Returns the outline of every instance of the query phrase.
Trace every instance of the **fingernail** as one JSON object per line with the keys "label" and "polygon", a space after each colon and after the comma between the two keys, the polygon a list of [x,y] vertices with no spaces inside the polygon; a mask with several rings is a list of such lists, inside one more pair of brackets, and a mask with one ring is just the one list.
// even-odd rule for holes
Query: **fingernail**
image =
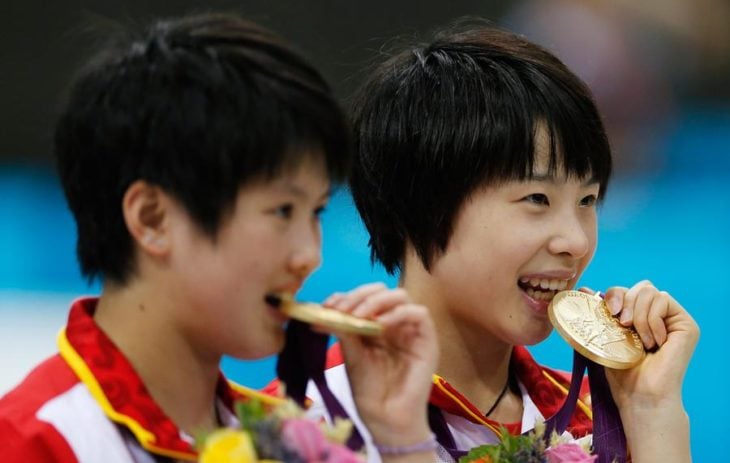
{"label": "fingernail", "polygon": [[620,302],[614,297],[612,297],[606,300],[609,307],[610,311],[612,315],[616,315],[620,312],[622,308]]}
{"label": "fingernail", "polygon": [[333,308],[338,309],[346,303],[346,299],[343,295],[339,294],[334,294],[329,297],[323,304],[327,306]]}

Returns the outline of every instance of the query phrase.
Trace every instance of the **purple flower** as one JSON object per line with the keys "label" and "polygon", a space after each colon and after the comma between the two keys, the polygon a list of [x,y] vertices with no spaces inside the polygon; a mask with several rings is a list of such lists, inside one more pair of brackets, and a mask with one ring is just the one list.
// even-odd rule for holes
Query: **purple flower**
{"label": "purple flower", "polygon": [[574,443],[564,443],[546,450],[547,463],[592,463],[597,459],[597,455],[590,455],[585,452],[582,447]]}

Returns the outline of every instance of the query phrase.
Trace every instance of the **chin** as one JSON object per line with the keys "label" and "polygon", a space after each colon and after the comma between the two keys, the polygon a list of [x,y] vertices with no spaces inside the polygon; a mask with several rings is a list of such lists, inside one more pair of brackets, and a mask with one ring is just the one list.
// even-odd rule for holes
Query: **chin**
{"label": "chin", "polygon": [[237,352],[228,354],[238,359],[247,360],[254,360],[266,358],[277,354],[283,349],[285,339],[283,331],[276,334],[271,334],[264,338],[263,336],[249,337],[249,341],[253,341],[253,344],[249,344],[245,346],[240,346]]}
{"label": "chin", "polygon": [[544,329],[540,331],[528,334],[523,332],[521,338],[522,342],[514,344],[528,346],[532,346],[540,343],[544,341],[549,337],[552,332],[552,326],[549,326]]}

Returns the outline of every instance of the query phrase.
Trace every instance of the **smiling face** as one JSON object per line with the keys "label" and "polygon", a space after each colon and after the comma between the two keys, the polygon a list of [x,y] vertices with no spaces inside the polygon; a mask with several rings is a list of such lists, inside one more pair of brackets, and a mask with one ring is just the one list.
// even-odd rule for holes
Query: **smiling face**
{"label": "smiling face", "polygon": [[559,166],[554,175],[549,175],[547,149],[539,143],[537,160],[532,177],[523,181],[508,181],[478,189],[466,200],[455,219],[452,234],[445,253],[435,259],[430,273],[442,305],[463,329],[491,333],[493,337],[512,345],[532,345],[545,339],[552,329],[546,312],[550,301],[557,291],[573,287],[593,256],[597,241],[596,201],[599,194],[599,184],[591,179],[568,177]]}
{"label": "smiling face", "polygon": [[243,358],[257,358],[275,353],[283,347],[285,318],[264,300],[271,293],[295,293],[310,273],[319,266],[321,255],[321,234],[319,216],[328,199],[330,185],[323,165],[318,161],[308,161],[269,180],[254,181],[241,188],[231,213],[224,220],[214,239],[201,232],[181,207],[171,210],[170,223],[174,250],[170,259],[174,287],[171,296],[178,304],[177,320],[192,345],[201,347],[213,355],[225,354]]}

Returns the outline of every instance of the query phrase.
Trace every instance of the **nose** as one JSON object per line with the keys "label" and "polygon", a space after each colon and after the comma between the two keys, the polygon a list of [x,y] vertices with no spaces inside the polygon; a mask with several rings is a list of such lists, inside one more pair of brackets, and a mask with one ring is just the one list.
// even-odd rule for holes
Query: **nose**
{"label": "nose", "polygon": [[290,271],[302,279],[306,278],[310,274],[321,264],[321,234],[318,226],[311,230],[303,231],[293,238],[293,245],[289,260]]}
{"label": "nose", "polygon": [[595,246],[596,238],[596,226],[595,217],[582,217],[580,213],[560,214],[555,222],[554,231],[548,246],[551,253],[558,255],[566,255],[576,259],[580,259],[592,252]]}

